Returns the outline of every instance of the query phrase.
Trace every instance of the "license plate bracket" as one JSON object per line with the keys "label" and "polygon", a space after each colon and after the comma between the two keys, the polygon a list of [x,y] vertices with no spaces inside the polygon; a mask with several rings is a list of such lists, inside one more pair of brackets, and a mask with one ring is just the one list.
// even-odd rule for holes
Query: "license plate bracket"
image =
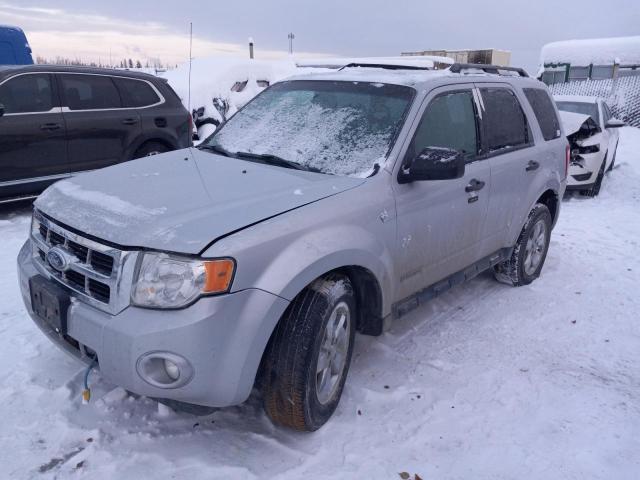
{"label": "license plate bracket", "polygon": [[63,335],[67,334],[67,314],[71,299],[69,293],[60,286],[53,283],[40,275],[32,277],[29,281],[29,284],[32,308],[36,315],[56,332]]}

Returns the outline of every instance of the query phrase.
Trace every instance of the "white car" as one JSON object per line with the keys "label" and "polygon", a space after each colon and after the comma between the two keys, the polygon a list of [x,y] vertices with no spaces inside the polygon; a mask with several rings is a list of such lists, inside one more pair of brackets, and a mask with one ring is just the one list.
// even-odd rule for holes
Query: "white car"
{"label": "white car", "polygon": [[624,126],[624,122],[613,118],[609,107],[603,99],[595,97],[579,96],[565,96],[554,96],[566,134],[571,146],[571,155],[567,183],[567,190],[579,190],[583,195],[592,196],[598,195],[605,173],[613,168],[619,136],[618,128]]}

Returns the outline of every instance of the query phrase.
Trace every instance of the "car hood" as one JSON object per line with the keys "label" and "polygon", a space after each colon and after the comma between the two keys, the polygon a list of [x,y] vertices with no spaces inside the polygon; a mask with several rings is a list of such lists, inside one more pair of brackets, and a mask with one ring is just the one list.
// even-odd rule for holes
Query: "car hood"
{"label": "car hood", "polygon": [[34,203],[37,209],[63,224],[90,235],[124,247],[139,247],[192,254],[199,254],[215,239],[285,212],[356,187],[366,180],[328,175],[260,164],[221,156],[193,149],[186,149],[132,161],[58,182],[47,189]]}
{"label": "car hood", "polygon": [[570,136],[580,130],[585,122],[587,122],[592,118],[588,115],[564,111],[559,111],[560,116],[564,129],[566,136]]}

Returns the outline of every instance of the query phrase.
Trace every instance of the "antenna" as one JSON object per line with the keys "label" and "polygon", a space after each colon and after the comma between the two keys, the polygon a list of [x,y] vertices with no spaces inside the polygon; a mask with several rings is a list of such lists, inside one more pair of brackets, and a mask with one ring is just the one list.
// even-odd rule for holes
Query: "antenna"
{"label": "antenna", "polygon": [[192,61],[192,45],[193,31],[192,22],[190,22],[190,31],[189,54],[189,62],[188,85],[188,109],[190,116],[192,112],[191,107],[191,83]]}

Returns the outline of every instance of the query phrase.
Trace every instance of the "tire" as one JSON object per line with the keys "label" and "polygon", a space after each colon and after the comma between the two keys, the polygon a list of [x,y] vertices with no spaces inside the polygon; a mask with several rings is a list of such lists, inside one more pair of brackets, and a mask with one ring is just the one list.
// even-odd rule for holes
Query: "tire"
{"label": "tire", "polygon": [[606,156],[605,154],[605,160],[603,160],[601,167],[599,171],[595,182],[592,187],[586,190],[581,190],[581,194],[584,196],[591,197],[591,198],[595,197],[599,194],[604,176],[605,172]]}
{"label": "tire", "polygon": [[552,218],[548,209],[545,205],[538,203],[531,210],[519,236],[510,258],[494,267],[494,274],[498,281],[514,286],[521,286],[529,284],[539,277],[547,255],[552,224]]}
{"label": "tire", "polygon": [[146,142],[137,149],[133,156],[133,159],[137,159],[143,157],[156,155],[162,153],[168,152],[169,148],[164,144],[159,142],[153,141]]}
{"label": "tire", "polygon": [[617,144],[616,147],[614,151],[613,158],[611,164],[607,170],[607,172],[611,172],[613,169],[615,164],[617,151]]}
{"label": "tire", "polygon": [[[339,402],[347,376],[352,353],[355,334],[356,304],[352,286],[348,278],[340,274],[329,274],[313,283],[295,298],[281,319],[273,334],[264,356],[261,386],[265,411],[274,423],[302,431],[315,431],[327,422],[334,412]],[[328,335],[328,331],[336,332],[338,335]]]}

